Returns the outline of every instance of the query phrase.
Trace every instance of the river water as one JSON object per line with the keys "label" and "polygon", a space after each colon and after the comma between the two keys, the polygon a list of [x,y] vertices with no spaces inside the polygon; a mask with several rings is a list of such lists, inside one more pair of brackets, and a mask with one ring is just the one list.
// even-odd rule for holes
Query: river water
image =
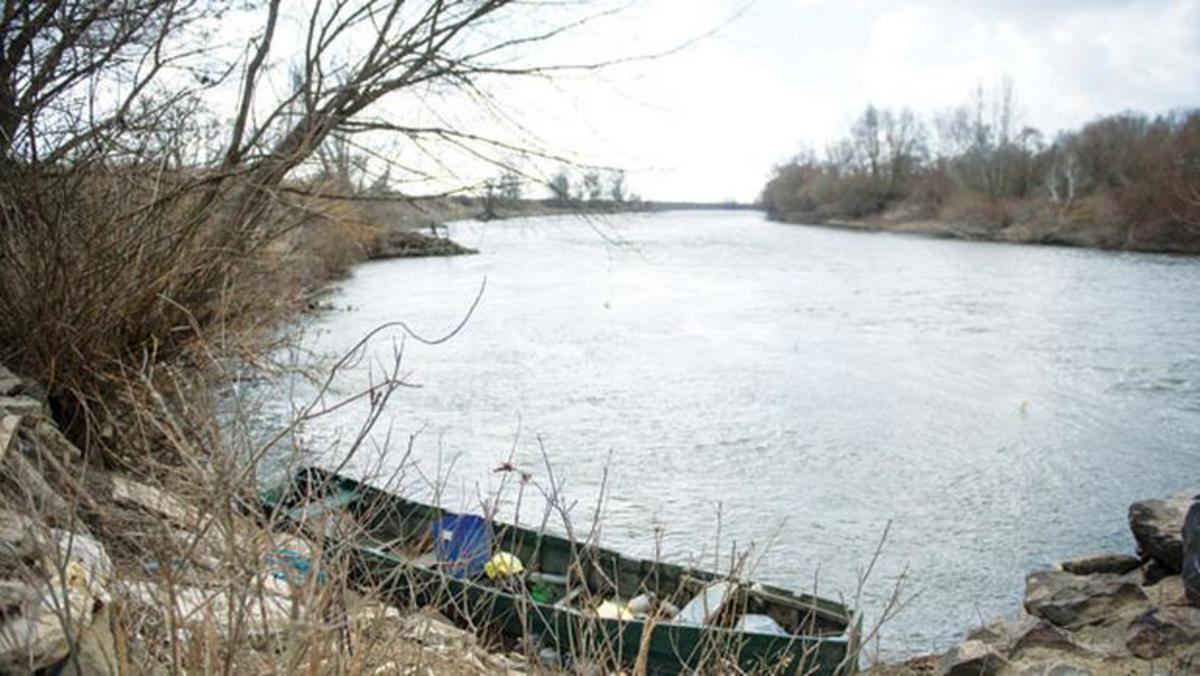
{"label": "river water", "polygon": [[[534,486],[549,486],[546,458],[570,500],[576,530],[591,524],[604,476],[608,490],[600,534],[603,543],[631,553],[711,565],[753,544],[754,577],[850,600],[885,528],[891,529],[862,597],[870,626],[906,567],[905,608],[882,631],[882,655],[891,658],[944,648],[981,620],[1016,614],[1026,572],[1060,558],[1103,550],[1132,551],[1125,518],[1129,502],[1196,485],[1200,464],[1200,261],[1175,257],[941,240],[775,224],[752,212],[681,212],[587,220],[571,217],[451,225],[451,237],[482,252],[474,256],[361,264],[331,299],[338,308],[310,322],[304,345],[319,356],[343,352],[380,324],[401,319],[422,336],[442,335],[457,325],[486,279],[478,306],[461,332],[438,346],[420,344],[391,329],[370,343],[369,353],[336,379],[337,392],[347,394],[376,381],[403,346],[402,376],[415,387],[398,390],[350,470],[364,474],[405,464],[403,486],[427,498],[433,488],[450,508],[473,508],[502,487],[511,508],[513,475],[492,471],[510,456]],[[305,445],[335,462],[357,431],[368,405],[361,400],[305,425]],[[527,506],[520,518],[537,523],[541,516]]]}

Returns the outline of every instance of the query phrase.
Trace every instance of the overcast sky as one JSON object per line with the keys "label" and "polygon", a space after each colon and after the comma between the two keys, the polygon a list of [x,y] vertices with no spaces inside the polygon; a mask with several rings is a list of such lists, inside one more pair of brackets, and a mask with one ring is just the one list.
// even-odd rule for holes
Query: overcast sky
{"label": "overcast sky", "polygon": [[773,166],[806,145],[818,148],[844,131],[867,102],[932,113],[967,101],[976,86],[996,87],[1005,76],[1012,78],[1023,123],[1052,133],[1104,114],[1130,109],[1157,112],[1200,104],[1200,0],[761,0],[749,4],[732,0],[640,0],[616,16],[596,21],[573,35],[567,50],[582,55],[645,53],[674,46],[720,26],[714,34],[671,56],[557,81],[552,95],[524,96],[519,84],[512,87],[512,103],[548,143],[566,150],[582,160],[628,167],[633,188],[651,199],[754,199]]}

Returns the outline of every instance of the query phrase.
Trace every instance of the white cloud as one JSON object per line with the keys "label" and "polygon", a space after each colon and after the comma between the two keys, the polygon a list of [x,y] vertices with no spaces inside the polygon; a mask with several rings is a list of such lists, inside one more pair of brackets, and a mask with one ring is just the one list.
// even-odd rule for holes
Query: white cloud
{"label": "white cloud", "polygon": [[[840,131],[865,103],[911,107],[926,114],[965,101],[976,85],[994,86],[1005,76],[1012,78],[1027,123],[1049,132],[1081,124],[1097,116],[1131,108],[1153,112],[1200,104],[1200,79],[1195,78],[1195,64],[1200,62],[1200,2],[950,2],[830,2],[798,0],[788,3],[758,2],[742,17],[684,55],[644,66],[636,80],[580,89],[579,104],[588,110],[595,144],[581,143],[581,151],[599,151],[606,157],[629,157],[658,169],[635,171],[634,180],[655,196],[718,199],[731,195],[752,199],[771,163],[790,155],[803,141],[818,146]],[[712,0],[682,4],[676,1],[642,3],[638,16],[642,34],[655,35],[660,28],[674,38],[718,23],[737,6]]]}

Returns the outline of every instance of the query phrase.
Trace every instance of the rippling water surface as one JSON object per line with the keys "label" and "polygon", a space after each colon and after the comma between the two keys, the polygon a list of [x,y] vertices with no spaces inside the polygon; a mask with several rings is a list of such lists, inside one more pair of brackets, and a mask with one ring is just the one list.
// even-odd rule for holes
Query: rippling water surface
{"label": "rippling water surface", "polygon": [[[914,598],[884,633],[883,652],[892,657],[945,647],[980,619],[1016,613],[1026,571],[1058,558],[1100,550],[1131,551],[1124,515],[1129,501],[1195,485],[1200,468],[1200,261],[1172,257],[936,240],[774,224],[753,213],[679,213],[612,217],[599,223],[559,217],[450,227],[454,239],[480,249],[480,256],[376,262],[359,266],[332,299],[339,308],[312,324],[306,344],[322,355],[345,350],[380,323],[402,319],[421,334],[436,335],[456,325],[486,277],[486,290],[464,331],[440,346],[404,343],[403,374],[418,387],[397,392],[356,469],[363,473],[383,447],[385,467],[399,463],[409,434],[416,434],[404,483],[415,491],[443,476],[443,500],[459,508],[495,491],[503,475],[491,472],[515,448],[515,462],[545,486],[542,447],[576,505],[573,519],[588,524],[607,463],[609,496],[601,532],[604,543],[642,556],[654,553],[657,532],[666,558],[712,562],[713,548],[759,544],[757,578],[853,598],[857,578],[889,521],[892,529],[864,598],[869,624],[906,565]],[[363,418],[362,402],[314,422],[305,431],[311,446],[338,454]],[[364,386],[388,364],[401,335],[394,331],[336,383],[343,394]]]}

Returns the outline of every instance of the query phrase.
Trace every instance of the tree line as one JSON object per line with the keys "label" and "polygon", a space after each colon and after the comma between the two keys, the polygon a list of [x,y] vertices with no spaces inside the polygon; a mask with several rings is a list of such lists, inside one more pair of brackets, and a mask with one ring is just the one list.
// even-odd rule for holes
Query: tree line
{"label": "tree line", "polygon": [[564,167],[560,167],[545,185],[550,193],[552,202],[560,206],[598,205],[605,202],[615,205],[623,205],[641,202],[641,197],[636,193],[630,192],[625,172],[619,169],[606,171],[590,170],[577,174]]}
{"label": "tree line", "polygon": [[850,127],[847,134],[820,153],[805,151],[778,167],[762,192],[762,201],[771,218],[796,222],[865,221],[881,226],[927,221],[951,224],[967,236],[1112,247],[1200,251],[1200,110],[1181,110],[1153,116],[1137,112],[1125,112],[1096,119],[1075,130],[1063,131],[1050,138],[1034,127],[1022,125],[1010,83],[991,94],[978,88],[969,103],[924,120],[909,110],[895,110],[869,105]]}

